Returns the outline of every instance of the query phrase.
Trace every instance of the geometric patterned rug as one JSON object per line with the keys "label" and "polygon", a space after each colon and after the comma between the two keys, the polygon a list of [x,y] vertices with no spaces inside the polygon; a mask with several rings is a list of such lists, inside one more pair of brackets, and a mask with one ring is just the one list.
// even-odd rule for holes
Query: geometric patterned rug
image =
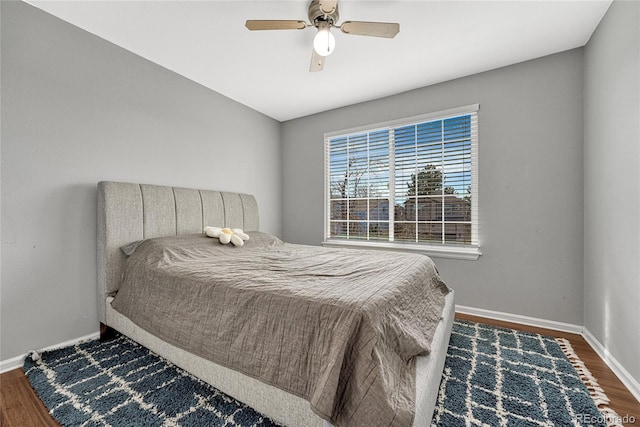
{"label": "geometric patterned rug", "polygon": [[[616,425],[617,414],[607,408],[608,400],[594,378],[573,352],[567,340],[464,321],[455,321],[453,328],[435,410],[432,423],[437,426],[447,427],[464,426],[599,426]],[[597,404],[603,407],[600,411]]]}
{"label": "geometric patterned rug", "polygon": [[[24,371],[32,386],[53,417],[64,426],[277,426],[270,419],[203,382],[122,335],[117,335],[109,341],[96,340],[42,353],[35,362],[28,356],[24,364]],[[607,426],[606,420],[596,406],[608,403],[595,381],[572,354],[567,342],[559,342],[549,337],[462,321],[455,321],[432,424],[439,427],[474,426]]]}
{"label": "geometric patterned rug", "polygon": [[36,362],[27,356],[23,369],[32,386],[51,414],[63,426],[278,426],[276,424],[253,409],[239,402],[198,379],[124,336],[117,334],[114,338],[102,342],[96,340],[42,353]]}

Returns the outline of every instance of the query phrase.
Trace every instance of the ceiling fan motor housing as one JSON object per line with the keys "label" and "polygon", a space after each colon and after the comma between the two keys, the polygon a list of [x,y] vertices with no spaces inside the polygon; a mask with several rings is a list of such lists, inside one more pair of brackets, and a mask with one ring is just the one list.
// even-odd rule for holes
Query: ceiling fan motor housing
{"label": "ceiling fan motor housing", "polygon": [[331,13],[327,14],[321,9],[320,2],[319,0],[312,0],[309,6],[308,14],[309,20],[315,27],[318,27],[319,23],[323,21],[327,22],[331,25],[337,24],[339,17],[338,5],[336,2],[334,9]]}

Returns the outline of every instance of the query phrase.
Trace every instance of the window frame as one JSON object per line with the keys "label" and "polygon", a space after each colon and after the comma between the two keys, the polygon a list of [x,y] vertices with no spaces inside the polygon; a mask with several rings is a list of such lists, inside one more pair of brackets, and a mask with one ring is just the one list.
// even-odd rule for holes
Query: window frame
{"label": "window frame", "polygon": [[[324,132],[324,232],[322,246],[406,251],[423,253],[435,257],[471,260],[477,260],[481,254],[480,247],[478,208],[478,121],[479,103],[420,115],[329,132]],[[393,218],[391,201],[395,204],[395,170],[393,150],[394,143],[391,129],[436,120],[442,120],[467,114],[475,114],[475,132],[472,124],[471,141],[471,225],[472,245],[433,244],[416,242],[403,242],[380,240],[369,240],[339,239],[330,237],[330,215],[331,205],[330,182],[330,160],[329,155],[330,139],[362,132],[372,133],[377,131],[390,130],[389,141],[390,156],[389,161],[389,226],[392,237]]]}

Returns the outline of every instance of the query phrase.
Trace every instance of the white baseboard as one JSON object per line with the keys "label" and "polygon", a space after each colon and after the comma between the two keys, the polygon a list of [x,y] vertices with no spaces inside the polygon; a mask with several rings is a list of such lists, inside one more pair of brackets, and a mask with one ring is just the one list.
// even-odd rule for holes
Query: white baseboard
{"label": "white baseboard", "polygon": [[489,318],[497,320],[549,329],[565,332],[580,334],[582,333],[584,327],[578,325],[567,323],[543,319],[515,314],[477,308],[459,305],[456,305],[456,312],[466,314]]}
{"label": "white baseboard", "polygon": [[[97,339],[100,335],[98,331],[94,333],[77,338],[36,350],[39,352],[51,350],[77,344],[81,342]],[[0,362],[0,374],[23,366],[25,358],[26,358],[28,353],[23,354]]]}
{"label": "white baseboard", "polygon": [[18,356],[13,358],[2,361],[0,361],[0,374],[9,371],[23,366],[23,363],[26,357],[26,354]]}
{"label": "white baseboard", "polygon": [[588,329],[584,328],[582,334],[585,339],[598,355],[607,365],[627,388],[636,399],[640,403],[640,382],[631,375],[604,346]]}

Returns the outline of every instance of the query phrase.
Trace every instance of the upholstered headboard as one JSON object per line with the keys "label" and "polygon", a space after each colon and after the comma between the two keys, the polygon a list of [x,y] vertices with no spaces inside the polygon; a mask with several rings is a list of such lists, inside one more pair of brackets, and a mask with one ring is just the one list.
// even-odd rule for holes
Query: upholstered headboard
{"label": "upholstered headboard", "polygon": [[258,205],[253,195],[162,186],[105,181],[98,183],[98,206],[97,249],[98,273],[97,281],[98,313],[100,322],[105,323],[105,298],[116,293],[124,268],[125,256],[119,248],[125,244],[144,239],[182,234],[201,233],[204,227],[208,225],[241,228],[247,231],[259,231]]}

